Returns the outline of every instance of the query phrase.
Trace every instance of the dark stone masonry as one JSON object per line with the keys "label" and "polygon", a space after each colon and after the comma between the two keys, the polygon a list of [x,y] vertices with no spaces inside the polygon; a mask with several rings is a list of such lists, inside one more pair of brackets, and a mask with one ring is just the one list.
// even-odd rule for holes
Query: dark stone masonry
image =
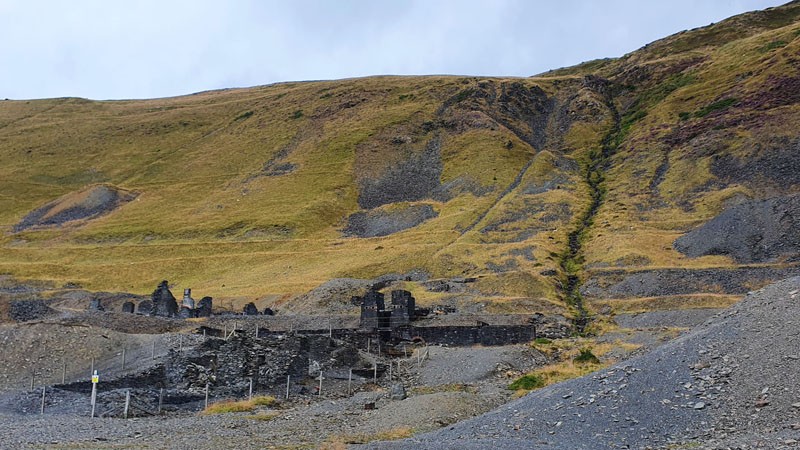
{"label": "dark stone masonry", "polygon": [[473,326],[417,326],[411,323],[421,319],[427,311],[416,307],[415,299],[408,290],[391,290],[391,304],[386,307],[384,294],[371,289],[363,298],[353,297],[352,302],[361,304],[361,313],[360,328],[377,334],[383,342],[422,341],[427,343],[459,346],[480,344],[490,346],[527,343],[537,338],[536,324],[532,323],[520,325],[491,325],[480,321]]}

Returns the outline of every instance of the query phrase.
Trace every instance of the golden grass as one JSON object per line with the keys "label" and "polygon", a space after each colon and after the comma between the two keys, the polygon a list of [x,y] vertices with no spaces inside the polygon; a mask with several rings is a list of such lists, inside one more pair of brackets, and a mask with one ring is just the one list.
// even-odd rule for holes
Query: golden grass
{"label": "golden grass", "polygon": [[[736,118],[763,117],[763,123],[712,130],[699,141],[668,147],[664,138],[683,125],[706,120],[692,115],[727,94],[742,98],[764,92],[771,79],[794,75],[797,50],[795,6],[770,28],[759,26],[733,36],[727,24],[671,37],[621,59],[597,62],[536,79],[480,79],[472,77],[382,77],[320,82],[288,83],[155,100],[94,102],[79,98],[0,102],[0,228],[8,231],[28,212],[60,197],[77,199],[87,186],[105,183],[140,193],[136,200],[101,218],[60,228],[0,234],[0,271],[19,278],[78,283],[88,289],[148,294],[162,278],[179,288],[187,287],[236,308],[256,298],[290,299],[336,276],[366,278],[423,268],[434,277],[487,276],[476,283],[476,301],[486,301],[494,313],[561,307],[558,283],[540,272],[559,269],[558,256],[567,248],[566,236],[588,204],[588,191],[579,174],[560,163],[580,160],[599,147],[611,121],[600,96],[581,86],[576,73],[590,68],[607,77],[631,64],[647,68],[658,82],[635,87],[630,99],[642,94],[641,119],[632,123],[606,174],[607,196],[583,245],[584,268],[699,267],[734,265],[726,256],[687,258],[672,249],[674,238],[719,213],[730,198],[757,195],[757,186],[720,186],[712,170],[712,154],[742,157],[764,141],[791,134],[800,115],[800,106],[788,105],[767,111],[729,110]],[[415,228],[384,237],[367,239],[345,238],[339,233],[348,215],[358,210],[358,183],[362,176],[380,174],[423,146],[435,132],[441,136],[442,183],[462,177],[492,191],[480,197],[466,192],[434,205],[440,216]],[[462,109],[439,117],[436,110],[447,100],[482,81],[534,85],[563,100],[574,94],[582,118],[563,131],[548,124],[549,148],[534,149],[503,125],[442,127],[424,132],[422,124],[464,119]],[[556,175],[567,179],[561,188],[535,195],[523,194],[523,188]],[[687,70],[669,93],[659,91],[678,66],[696,57],[705,61]],[[271,161],[295,164],[296,170],[281,176],[262,176],[261,167]],[[442,296],[411,285],[421,305],[437,303]],[[656,193],[649,187],[666,157],[669,167]],[[517,265],[505,274],[494,274],[489,263]],[[562,205],[570,205],[570,214],[544,223]],[[534,261],[509,253],[531,246]],[[699,35],[713,39],[713,45],[690,45]],[[413,139],[407,147],[390,143],[398,135]],[[499,195],[521,175],[520,187],[503,196]],[[492,223],[494,231],[480,232]]]}
{"label": "golden grass", "polygon": [[262,406],[270,407],[274,406],[278,403],[275,398],[271,396],[256,396],[249,400],[244,400],[240,401],[228,400],[218,402],[210,404],[199,414],[204,415],[224,414],[246,412],[253,412],[257,407]]}

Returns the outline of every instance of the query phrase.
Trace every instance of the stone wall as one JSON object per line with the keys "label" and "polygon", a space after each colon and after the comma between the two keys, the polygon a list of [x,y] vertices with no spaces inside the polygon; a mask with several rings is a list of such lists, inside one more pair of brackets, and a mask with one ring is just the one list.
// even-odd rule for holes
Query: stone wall
{"label": "stone wall", "polygon": [[466,346],[478,344],[486,346],[492,346],[529,343],[537,337],[535,325],[481,325],[476,326],[451,326],[417,327],[412,326],[398,328],[392,331],[392,338],[397,339],[410,340],[416,338],[420,338],[429,344],[439,345]]}

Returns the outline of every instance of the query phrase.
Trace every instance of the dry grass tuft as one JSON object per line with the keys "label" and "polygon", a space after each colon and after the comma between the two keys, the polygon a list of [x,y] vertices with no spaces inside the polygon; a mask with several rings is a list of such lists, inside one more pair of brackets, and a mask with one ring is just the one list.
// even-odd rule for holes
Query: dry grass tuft
{"label": "dry grass tuft", "polygon": [[277,404],[277,402],[275,398],[271,396],[257,396],[250,400],[244,400],[240,401],[228,400],[212,403],[199,414],[203,415],[224,414],[230,413],[251,412],[260,406],[273,406]]}

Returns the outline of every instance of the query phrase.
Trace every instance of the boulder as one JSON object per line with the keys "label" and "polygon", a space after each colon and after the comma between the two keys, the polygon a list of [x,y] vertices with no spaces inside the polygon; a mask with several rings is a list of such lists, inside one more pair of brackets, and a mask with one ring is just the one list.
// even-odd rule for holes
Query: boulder
{"label": "boulder", "polygon": [[266,307],[263,312],[263,315],[271,316],[275,315],[275,313],[270,307]]}
{"label": "boulder", "polygon": [[134,313],[135,306],[133,302],[129,301],[126,302],[122,304],[122,312],[127,313]]}
{"label": "boulder", "polygon": [[396,383],[391,386],[390,391],[390,398],[393,400],[402,400],[407,398],[406,391],[402,383]]}

